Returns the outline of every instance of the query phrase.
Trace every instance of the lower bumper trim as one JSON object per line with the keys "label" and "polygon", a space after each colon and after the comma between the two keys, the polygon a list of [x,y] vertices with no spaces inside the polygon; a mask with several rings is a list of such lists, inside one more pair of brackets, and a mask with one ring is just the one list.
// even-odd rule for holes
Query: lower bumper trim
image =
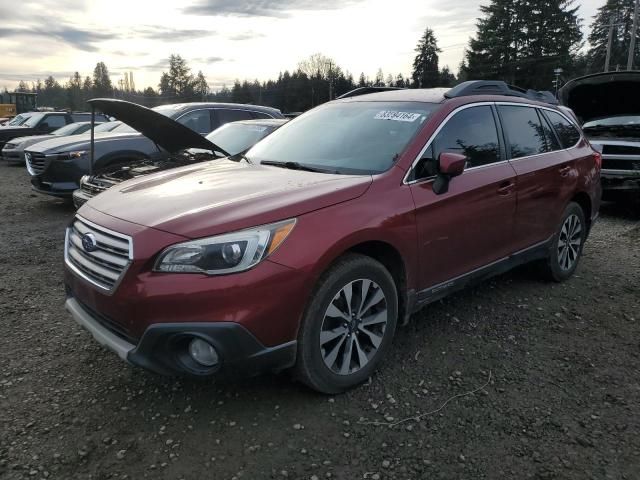
{"label": "lower bumper trim", "polygon": [[97,342],[116,353],[121,359],[128,362],[128,355],[136,346],[119,337],[104,327],[98,322],[73,298],[68,298],[65,303],[65,309],[69,312],[76,322],[90,332]]}

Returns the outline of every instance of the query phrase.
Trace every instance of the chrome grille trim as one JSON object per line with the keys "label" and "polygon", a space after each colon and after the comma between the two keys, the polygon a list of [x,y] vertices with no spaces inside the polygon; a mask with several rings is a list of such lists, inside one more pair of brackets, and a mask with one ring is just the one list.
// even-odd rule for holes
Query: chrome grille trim
{"label": "chrome grille trim", "polygon": [[[124,276],[133,259],[133,247],[131,237],[97,225],[85,219],[77,214],[75,220],[66,230],[64,254],[65,258],[65,263],[75,274],[102,291],[109,294],[113,293]],[[82,246],[82,235],[90,233],[95,237],[97,249],[88,253]]]}
{"label": "chrome grille trim", "polygon": [[25,152],[25,157],[27,164],[27,169],[31,175],[38,175],[42,173],[45,169],[46,165],[46,157],[44,154],[32,152]]}

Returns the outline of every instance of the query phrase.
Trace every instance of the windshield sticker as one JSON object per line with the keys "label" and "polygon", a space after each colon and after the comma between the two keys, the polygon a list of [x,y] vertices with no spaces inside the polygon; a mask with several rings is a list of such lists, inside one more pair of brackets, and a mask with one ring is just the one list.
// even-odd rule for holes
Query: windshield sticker
{"label": "windshield sticker", "polygon": [[422,115],[418,113],[403,112],[397,111],[380,111],[375,115],[374,119],[385,120],[389,120],[405,122],[413,122],[419,118]]}

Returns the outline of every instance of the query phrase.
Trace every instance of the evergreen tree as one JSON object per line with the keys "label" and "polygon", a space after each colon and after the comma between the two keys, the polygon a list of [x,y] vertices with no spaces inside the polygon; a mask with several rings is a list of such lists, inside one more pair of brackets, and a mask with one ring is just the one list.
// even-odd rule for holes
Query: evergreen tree
{"label": "evergreen tree", "polygon": [[488,6],[480,6],[483,17],[478,20],[476,36],[470,42],[465,59],[461,67],[461,79],[499,79],[524,87],[549,89],[553,79],[553,70],[559,66],[569,72],[573,67],[574,58],[581,46],[582,34],[574,0],[492,0]]}
{"label": "evergreen tree", "polygon": [[159,86],[160,90],[163,95],[173,95],[184,100],[190,100],[194,95],[194,78],[188,65],[186,60],[179,55],[175,54],[171,54],[169,58],[169,71],[162,73]]}
{"label": "evergreen tree", "polygon": [[[606,52],[608,42],[609,26],[612,18],[615,24],[612,44],[610,64],[610,69],[615,71],[617,67],[626,68],[630,43],[633,20],[634,6],[634,0],[607,0],[605,5],[599,8],[591,26],[591,32],[588,37],[590,46],[587,54],[588,58],[589,68],[592,72],[604,71]],[[636,40],[636,48],[634,53],[635,65],[640,64],[640,29],[638,29]]]}
{"label": "evergreen tree", "polygon": [[194,82],[194,92],[197,97],[203,101],[205,101],[210,91],[209,86],[205,77],[202,71],[199,71]]}
{"label": "evergreen tree", "polygon": [[413,69],[412,76],[414,88],[424,88],[435,87],[440,84],[440,79],[438,63],[439,59],[438,55],[441,51],[438,47],[434,32],[430,28],[426,28],[424,33],[415,49],[416,55],[413,64]]}
{"label": "evergreen tree", "polygon": [[447,87],[453,87],[456,83],[456,77],[450,70],[448,66],[444,66],[440,72],[440,86]]}
{"label": "evergreen tree", "polygon": [[368,85],[368,81],[363,72],[360,75],[357,87],[365,87]]}
{"label": "evergreen tree", "polygon": [[380,87],[386,86],[385,85],[384,80],[384,76],[383,72],[381,68],[379,68],[376,74],[375,80],[373,86]]}
{"label": "evergreen tree", "polygon": [[107,67],[103,62],[98,62],[94,68],[93,77],[93,82],[94,94],[98,97],[110,97],[113,92],[113,88],[112,84]]}
{"label": "evergreen tree", "polygon": [[405,80],[402,74],[403,73],[401,73],[397,75],[395,83],[395,86],[401,88],[406,88],[406,85]]}

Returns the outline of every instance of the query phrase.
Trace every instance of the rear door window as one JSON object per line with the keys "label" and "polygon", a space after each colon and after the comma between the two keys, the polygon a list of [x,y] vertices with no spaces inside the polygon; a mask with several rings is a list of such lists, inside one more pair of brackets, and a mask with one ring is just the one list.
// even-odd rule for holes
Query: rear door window
{"label": "rear door window", "polygon": [[501,116],[504,129],[510,149],[512,159],[520,158],[539,154],[547,152],[551,150],[547,145],[546,135],[539,117],[535,108],[524,106],[510,106],[500,105],[498,108]]}
{"label": "rear door window", "polygon": [[569,148],[576,145],[580,138],[580,134],[576,127],[563,116],[553,111],[545,110],[544,114],[549,120],[556,132],[564,149]]}
{"label": "rear door window", "polygon": [[218,118],[219,125],[221,126],[227,123],[236,121],[245,120],[253,119],[252,112],[243,110],[229,109],[216,109],[216,113]]}
{"label": "rear door window", "polygon": [[541,110],[538,110],[538,114],[540,118],[542,125],[543,130],[545,134],[545,138],[550,151],[556,151],[562,149],[557,137],[553,129]]}
{"label": "rear door window", "polygon": [[209,110],[204,109],[202,110],[198,110],[192,111],[183,115],[177,119],[178,122],[194,131],[203,135],[207,134],[212,131],[211,119]]}

